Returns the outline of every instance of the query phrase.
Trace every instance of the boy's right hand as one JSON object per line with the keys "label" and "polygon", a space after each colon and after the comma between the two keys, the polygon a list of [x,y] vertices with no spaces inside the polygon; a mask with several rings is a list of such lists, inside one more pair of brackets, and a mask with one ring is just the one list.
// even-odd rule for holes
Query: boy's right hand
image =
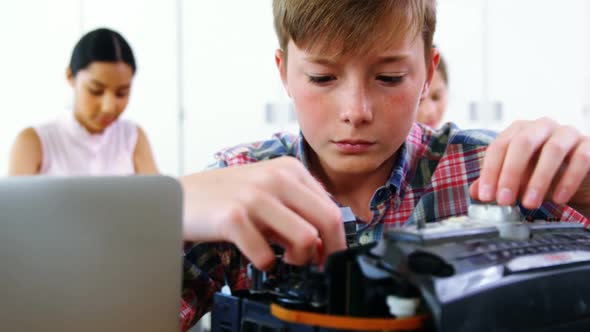
{"label": "boy's right hand", "polygon": [[311,175],[299,161],[289,156],[247,165],[200,172],[179,178],[184,190],[184,240],[199,242],[217,242],[224,241],[234,243],[247,258],[259,269],[269,269],[275,261],[275,255],[269,243],[276,243],[285,248],[285,260],[293,264],[304,264],[314,259],[324,260],[327,255],[346,248],[345,235],[341,212],[322,187]]}

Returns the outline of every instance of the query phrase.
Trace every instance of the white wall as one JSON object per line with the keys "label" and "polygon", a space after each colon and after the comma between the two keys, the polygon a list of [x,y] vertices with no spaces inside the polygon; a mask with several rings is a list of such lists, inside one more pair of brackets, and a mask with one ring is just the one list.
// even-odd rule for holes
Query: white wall
{"label": "white wall", "polygon": [[185,123],[185,171],[189,172],[201,169],[213,160],[212,155],[221,148],[251,141],[269,138],[271,133],[283,129],[281,124],[269,124],[265,122],[265,110],[267,102],[280,103],[286,100],[274,61],[274,52],[278,45],[273,28],[272,19],[271,0],[241,1],[237,0],[215,1],[189,1],[183,1],[184,87],[183,104],[186,112]]}
{"label": "white wall", "polygon": [[75,0],[44,1],[40,0],[23,0],[19,1],[0,1],[0,41],[2,42],[0,60],[0,111],[2,115],[0,135],[0,175],[7,172],[8,156],[12,142],[19,131],[26,127],[55,116],[63,112],[67,105],[71,104],[70,89],[65,80],[65,73],[74,44],[80,33],[79,2]]}

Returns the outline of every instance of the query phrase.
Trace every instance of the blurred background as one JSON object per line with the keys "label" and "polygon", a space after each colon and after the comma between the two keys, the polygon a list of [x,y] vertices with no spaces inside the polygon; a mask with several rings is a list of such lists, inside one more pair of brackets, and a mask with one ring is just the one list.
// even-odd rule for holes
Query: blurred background
{"label": "blurred background", "polygon": [[[274,51],[277,45],[272,23],[271,0],[228,0],[210,1],[188,0],[21,0],[0,2],[0,93],[2,121],[0,133],[0,174],[7,174],[9,150],[17,133],[25,127],[44,122],[71,110],[72,92],[65,79],[65,71],[75,43],[83,33],[98,27],[108,27],[119,31],[132,45],[138,64],[129,106],[123,116],[136,121],[144,128],[152,145],[159,170],[171,176],[201,170],[213,160],[213,153],[223,147],[265,138],[278,131],[297,131],[296,121],[288,98],[283,91],[274,63]],[[435,41],[449,65],[449,106],[444,120],[454,121],[464,128],[486,128],[500,130],[515,119],[529,119],[547,115],[590,134],[590,0],[438,0],[439,21]]]}

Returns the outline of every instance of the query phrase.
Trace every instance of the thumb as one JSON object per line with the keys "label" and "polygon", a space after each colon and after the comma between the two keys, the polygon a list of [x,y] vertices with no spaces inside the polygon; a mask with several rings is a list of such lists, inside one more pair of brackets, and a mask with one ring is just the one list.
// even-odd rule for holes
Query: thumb
{"label": "thumb", "polygon": [[473,198],[475,200],[479,200],[479,193],[478,195],[479,187],[479,179],[477,179],[470,185],[469,189],[469,193],[472,199]]}

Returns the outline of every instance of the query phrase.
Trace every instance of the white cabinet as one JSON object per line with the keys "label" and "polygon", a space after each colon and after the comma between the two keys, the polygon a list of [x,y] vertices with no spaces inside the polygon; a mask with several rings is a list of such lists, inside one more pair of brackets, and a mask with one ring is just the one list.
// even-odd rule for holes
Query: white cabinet
{"label": "white cabinet", "polygon": [[585,81],[590,56],[587,52],[587,46],[590,41],[587,23],[590,11],[588,0],[568,0],[557,3],[553,0],[489,0],[489,72],[489,93],[492,100],[502,101],[502,123],[506,125],[516,119],[533,119],[545,114],[563,123],[576,126],[581,130],[585,128],[582,117],[588,89]]}
{"label": "white cabinet", "polygon": [[439,4],[439,30],[435,38],[449,62],[451,99],[447,120],[455,121],[463,126],[502,129],[516,119],[531,119],[548,116],[566,124],[570,124],[585,132],[590,132],[590,116],[588,111],[590,84],[588,77],[590,70],[590,3],[586,0],[567,0],[557,3],[552,0],[441,0]]}

